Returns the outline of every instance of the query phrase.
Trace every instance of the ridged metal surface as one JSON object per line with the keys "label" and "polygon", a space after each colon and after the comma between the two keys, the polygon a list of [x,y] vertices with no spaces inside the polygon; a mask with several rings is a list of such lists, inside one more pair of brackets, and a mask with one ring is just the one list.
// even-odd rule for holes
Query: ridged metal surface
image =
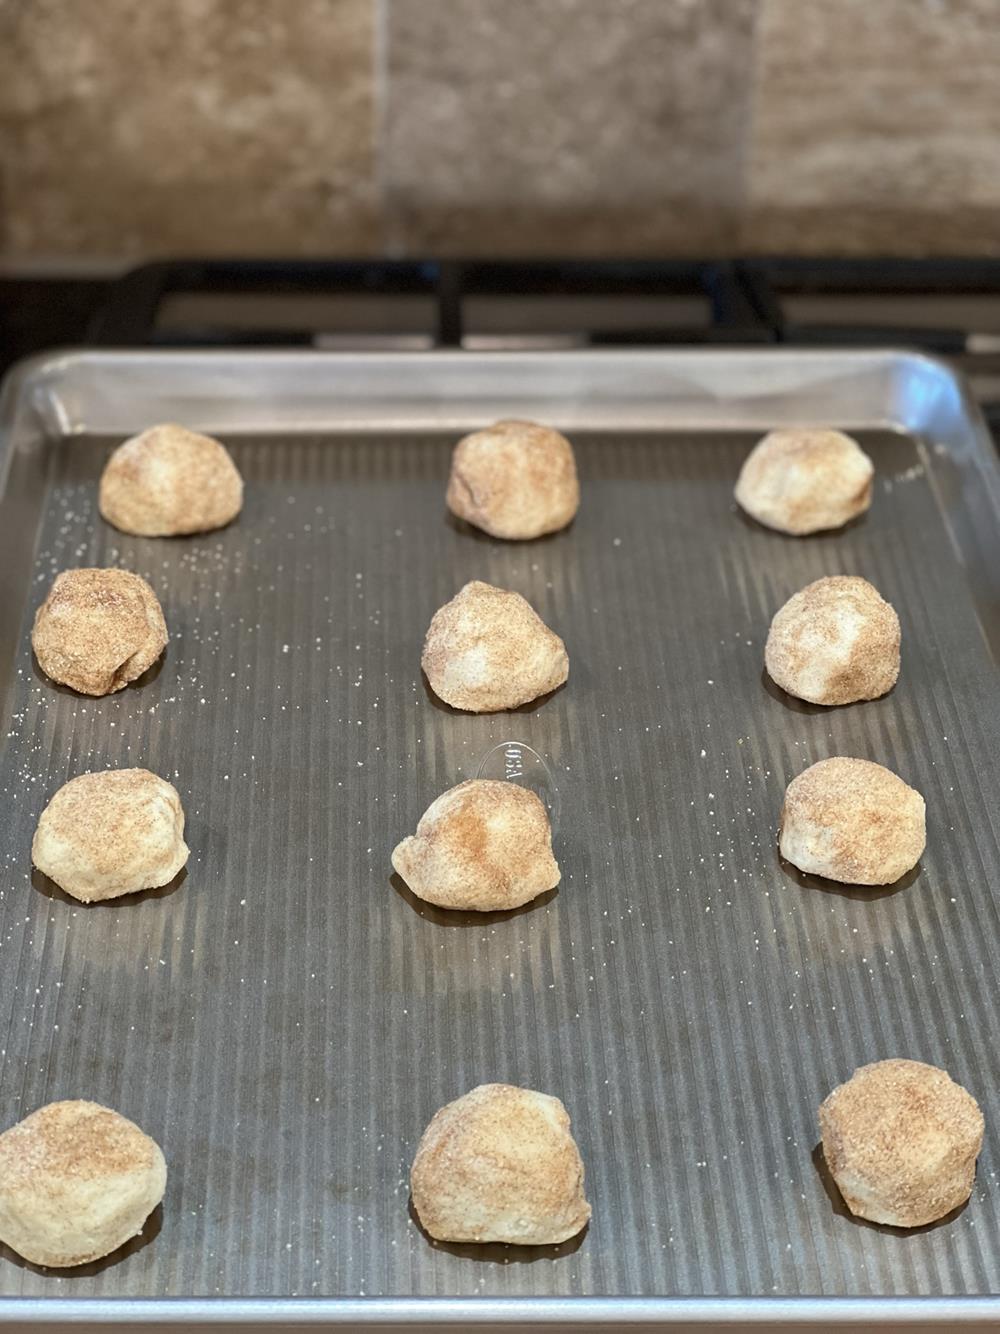
{"label": "ridged metal surface", "polygon": [[[230,438],[248,487],[243,516],[226,532],[173,542],[123,538],[96,516],[95,487],[108,443],[84,438],[59,445],[37,486],[38,530],[33,581],[16,645],[17,666],[0,781],[0,1118],[5,1126],[54,1097],[94,1097],[130,1115],[163,1144],[171,1176],[156,1234],[104,1263],[59,1276],[0,1255],[2,1296],[932,1294],[1000,1292],[996,1142],[1000,1105],[996,1057],[998,672],[927,475],[921,446],[898,434],[864,435],[879,472],[872,512],[845,532],[798,542],[758,528],[733,510],[730,489],[750,436],[576,433],[584,506],[570,531],[529,545],[500,545],[447,519],[442,499],[452,435]],[[487,1079],[519,1082],[563,1097],[586,1163],[593,1219],[582,1240],[552,1251],[431,1246],[408,1213],[408,1165],[424,1125],[439,1105]],[[850,1220],[816,1166],[817,1104],[857,1064],[895,1054],[942,1064],[982,1102],[988,1128],[972,1203],[956,1219],[909,1236]],[[562,886],[550,900],[507,917],[450,916],[419,904],[392,878],[388,854],[438,792],[472,774],[493,743],[514,736],[545,755],[560,782]],[[179,886],[87,909],[29,872],[31,831],[49,795],[82,769],[142,763],[176,782],[187,809],[191,863]],[[917,874],[891,892],[841,890],[803,879],[778,862],[774,835],[785,782],[814,760],[840,752],[885,762],[926,795],[929,847]],[[865,574],[899,610],[904,632],[902,678],[886,700],[830,711],[792,703],[762,678],[763,639],[773,610],[808,579],[840,571]],[[571,680],[549,700],[510,716],[460,716],[430,698],[418,666],[430,614],[471,577],[521,590],[568,643]],[[164,605],[172,642],[155,676],[107,700],[83,700],[41,678],[28,649],[30,617],[59,568],[118,563],[148,576]]]}

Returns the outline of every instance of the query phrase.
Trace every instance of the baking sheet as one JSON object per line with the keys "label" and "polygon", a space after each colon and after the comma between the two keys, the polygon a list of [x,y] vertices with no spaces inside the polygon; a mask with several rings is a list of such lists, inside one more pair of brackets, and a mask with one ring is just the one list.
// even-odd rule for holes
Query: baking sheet
{"label": "baking sheet", "polygon": [[[142,1239],[100,1264],[57,1275],[0,1252],[0,1293],[3,1318],[60,1318],[83,1298],[298,1298],[316,1320],[395,1310],[308,1299],[462,1298],[465,1321],[498,1314],[497,1298],[567,1299],[566,1320],[616,1316],[594,1298],[733,1298],[730,1316],[763,1309],[744,1299],[990,1294],[1000,1290],[996,1138],[1000,1109],[995,1063],[999,716],[996,473],[975,414],[945,370],[918,357],[850,354],[644,354],[640,356],[387,358],[91,354],[29,367],[6,395],[8,469],[0,508],[6,707],[0,781],[0,1120],[5,1126],[53,1097],[93,1097],[130,1115],[163,1144],[170,1171],[165,1204]],[[489,1079],[525,1084],[564,1098],[585,1160],[593,1220],[582,1238],[554,1250],[430,1245],[408,1210],[407,1168],[426,1121],[442,1103]],[[939,1063],[979,1098],[988,1126],[972,1201],[956,1218],[910,1235],[848,1218],[816,1154],[818,1102],[858,1064],[893,1054]],[[453,916],[418,903],[392,875],[388,854],[439,791],[473,774],[493,744],[524,740],[546,758],[560,786],[559,891],[515,915]],[[144,764],[174,781],[186,806],[191,859],[181,884],[87,909],[30,870],[31,831],[50,794],[84,768]],[[780,864],[774,835],[785,782],[816,759],[840,752],[885,762],[926,795],[929,846],[917,873],[889,892],[836,888]],[[469,717],[438,704],[419,675],[420,644],[432,612],[471,577],[520,590],[568,643],[570,683],[546,701],[510,715]],[[447,518],[442,495],[455,430],[517,403],[517,362],[527,410],[572,429],[585,501],[571,529],[535,544],[502,545]],[[898,609],[904,633],[900,684],[876,703],[826,711],[786,699],[761,674],[769,616],[802,583],[832,572],[865,574]],[[119,564],[147,576],[161,598],[172,638],[163,664],[139,685],[97,701],[52,686],[32,663],[30,617],[60,568]],[[174,541],[128,538],[96,515],[96,482],[110,447],[127,432],[166,415],[221,432],[247,482],[245,512],[227,531]],[[842,411],[878,468],[872,511],[843,532],[796,541],[759,528],[732,507],[731,482],[762,421],[829,418],[841,384]],[[672,1305],[652,1302],[642,1318],[670,1317]]]}

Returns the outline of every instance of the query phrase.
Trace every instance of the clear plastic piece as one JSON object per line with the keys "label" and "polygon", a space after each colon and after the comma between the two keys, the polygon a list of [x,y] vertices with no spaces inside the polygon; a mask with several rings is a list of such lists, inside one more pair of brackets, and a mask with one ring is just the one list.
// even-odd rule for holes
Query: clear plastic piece
{"label": "clear plastic piece", "polygon": [[559,792],[550,769],[542,757],[529,744],[516,740],[506,740],[492,747],[483,758],[476,774],[476,778],[516,782],[531,789],[540,798],[548,814],[553,834],[557,833],[561,806]]}

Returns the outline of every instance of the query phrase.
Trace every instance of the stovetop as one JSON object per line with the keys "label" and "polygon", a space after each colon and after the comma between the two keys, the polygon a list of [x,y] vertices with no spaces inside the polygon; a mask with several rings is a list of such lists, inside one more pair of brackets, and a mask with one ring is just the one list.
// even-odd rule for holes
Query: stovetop
{"label": "stovetop", "polygon": [[58,346],[297,346],[412,349],[440,346],[488,349],[687,344],[916,347],[951,360],[967,375],[1000,441],[1000,261],[816,260],[777,258],[706,262],[654,261],[182,261],[147,264],[115,280],[0,278],[0,370],[27,354]]}

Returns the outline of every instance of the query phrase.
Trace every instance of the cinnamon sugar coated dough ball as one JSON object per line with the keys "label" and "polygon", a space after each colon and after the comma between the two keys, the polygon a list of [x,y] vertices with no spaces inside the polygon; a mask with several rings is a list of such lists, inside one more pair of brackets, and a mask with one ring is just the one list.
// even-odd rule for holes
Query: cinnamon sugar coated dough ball
{"label": "cinnamon sugar coated dough ball", "polygon": [[392,865],[414,893],[425,900],[444,908],[483,911],[513,909],[558,885],[561,873],[552,853],[550,823],[543,804],[535,793],[510,781],[476,780],[462,783],[439,796],[421,817],[415,835],[404,839],[392,853]]}
{"label": "cinnamon sugar coated dough ball", "polygon": [[874,465],[852,438],[836,430],[812,429],[784,429],[770,432],[757,444],[743,464],[735,490],[735,499],[748,514],[767,526],[796,536],[840,527],[870,507]]}
{"label": "cinnamon sugar coated dough ball", "polygon": [[32,635],[32,645],[41,669],[52,679],[85,695],[100,696],[118,691],[144,673],[162,654],[168,639],[162,609],[150,585],[138,575],[123,569],[80,568],[60,572],[36,615]]}
{"label": "cinnamon sugar coated dough ball", "polygon": [[169,884],[186,863],[190,852],[183,839],[185,819],[179,796],[172,784],[142,768],[83,773],[60,788],[41,814],[32,844],[32,863],[73,897],[89,903]]}
{"label": "cinnamon sugar coated dough ball", "polygon": [[483,1084],[436,1112],[420,1142],[411,1170],[412,1201],[423,1228],[436,1240],[455,1242],[496,1242],[529,1245],[554,1245],[576,1235],[590,1219],[591,1209],[584,1196],[583,1163],[571,1133],[569,1117],[560,1099],[507,1084]]}
{"label": "cinnamon sugar coated dough ball", "polygon": [[579,486],[572,444],[558,431],[530,421],[504,420],[464,437],[454,449],[446,502],[452,513],[496,537],[504,539],[532,539],[561,529],[571,522],[579,506]]}
{"label": "cinnamon sugar coated dough ball", "polygon": [[556,689],[568,679],[568,657],[562,640],[546,626],[528,602],[519,594],[473,580],[435,614],[427,631],[421,665],[436,696],[456,708],[478,713],[516,708]]}
{"label": "cinnamon sugar coated dough ball", "polygon": [[105,1257],[142,1231],[146,1219],[164,1197],[167,1169],[160,1147],[135,1124],[113,1110],[86,1100],[51,1102],[0,1135],[0,1239],[32,1264],[55,1267],[77,1266]]}
{"label": "cinnamon sugar coated dough ball", "polygon": [[865,578],[835,575],[812,582],[788,600],[773,618],[765,648],[765,662],[769,675],[778,686],[797,697],[821,705],[839,705],[881,697],[896,684],[900,663],[900,626],[895,610]]}
{"label": "cinnamon sugar coated dough ball", "polygon": [[781,817],[780,854],[804,872],[851,884],[885,885],[893,883],[917,865],[926,845],[924,797],[891,771],[875,763],[856,758],[836,757],[812,765],[788,785]]}
{"label": "cinnamon sugar coated dough ball", "polygon": [[984,1130],[984,1119],[975,1099],[941,1069],[913,1060],[889,1059],[860,1067],[847,1082],[834,1089],[821,1106],[819,1116],[824,1158],[851,1213],[878,1223],[907,1228],[923,1226],[940,1219],[965,1202],[970,1197]]}
{"label": "cinnamon sugar coated dough ball", "polygon": [[145,536],[170,536],[202,532],[225,526],[241,511],[243,481],[226,448],[217,440],[173,424],[156,425],[123,443],[112,454],[101,477],[98,502],[103,518],[124,532]]}

